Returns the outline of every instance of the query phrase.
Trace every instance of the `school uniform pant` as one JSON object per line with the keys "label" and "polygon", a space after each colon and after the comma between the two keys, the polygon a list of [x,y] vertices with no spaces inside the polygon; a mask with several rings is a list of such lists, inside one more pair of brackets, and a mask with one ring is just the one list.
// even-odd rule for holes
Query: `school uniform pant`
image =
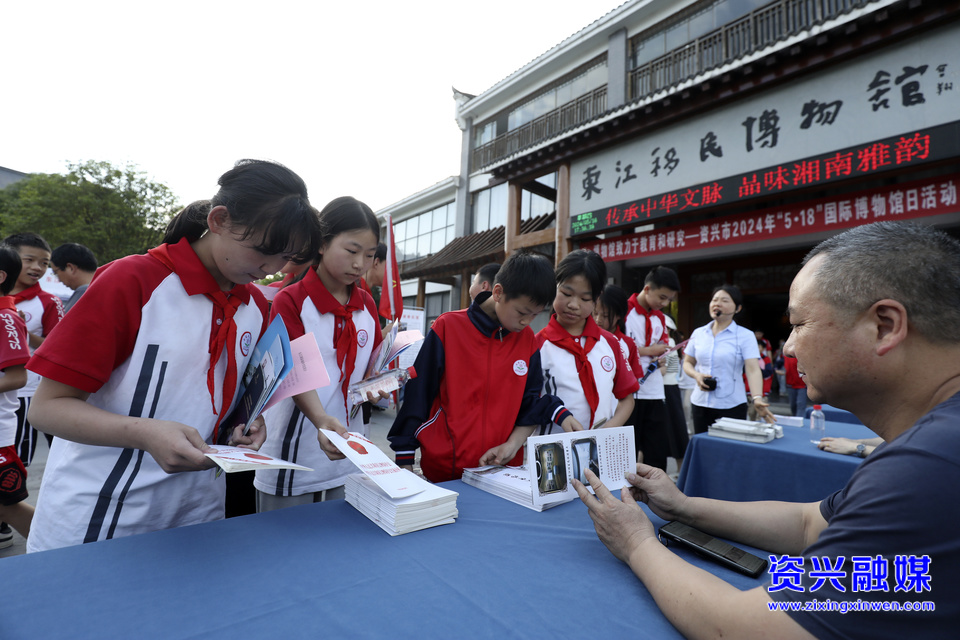
{"label": "school uniform pant", "polygon": [[689,441],[686,421],[683,409],[681,393],[678,385],[664,385],[665,394],[666,412],[669,424],[668,434],[669,456],[679,460],[683,458]]}
{"label": "school uniform pant", "polygon": [[670,425],[668,420],[665,400],[655,399],[637,399],[631,417],[637,448],[643,454],[643,463],[665,470],[667,465],[667,457],[671,455],[670,450]]}

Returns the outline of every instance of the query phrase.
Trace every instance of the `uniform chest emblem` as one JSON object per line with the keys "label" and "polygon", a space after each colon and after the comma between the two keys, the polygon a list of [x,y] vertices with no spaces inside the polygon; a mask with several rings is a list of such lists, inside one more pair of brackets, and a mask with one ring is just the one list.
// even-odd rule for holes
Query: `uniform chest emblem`
{"label": "uniform chest emblem", "polygon": [[613,359],[609,356],[603,356],[600,363],[604,371],[609,372],[614,369],[614,364]]}
{"label": "uniform chest emblem", "polygon": [[514,373],[518,376],[525,376],[528,372],[528,368],[527,363],[521,359],[517,360],[513,363],[513,369]]}
{"label": "uniform chest emblem", "polygon": [[252,342],[252,334],[248,331],[243,333],[240,339],[239,343],[241,352],[243,356],[249,355]]}
{"label": "uniform chest emblem", "polygon": [[18,309],[22,314],[22,317],[25,323],[29,323],[32,319],[32,315],[30,312],[26,311],[22,311]]}
{"label": "uniform chest emblem", "polygon": [[363,348],[367,344],[368,338],[368,334],[366,330],[362,329],[358,331],[357,336],[358,345]]}

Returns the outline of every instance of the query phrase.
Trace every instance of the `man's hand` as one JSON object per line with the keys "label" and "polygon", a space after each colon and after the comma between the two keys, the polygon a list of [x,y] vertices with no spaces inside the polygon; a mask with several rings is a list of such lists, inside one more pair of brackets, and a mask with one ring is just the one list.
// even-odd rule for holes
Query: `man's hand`
{"label": "man's hand", "polygon": [[818,446],[822,450],[829,452],[845,455],[851,455],[856,453],[859,442],[847,438],[837,437],[822,437]]}
{"label": "man's hand", "polygon": [[637,474],[627,473],[625,477],[632,486],[629,492],[634,500],[647,504],[656,515],[666,520],[679,520],[687,498],[663,470],[640,463],[637,467]]}
{"label": "man's hand", "polygon": [[646,539],[656,536],[652,523],[633,498],[629,491],[621,491],[621,497],[618,501],[599,479],[589,469],[584,473],[596,495],[592,496],[585,486],[576,479],[571,480],[582,502],[587,506],[599,538],[610,551],[621,561],[628,562],[631,555]]}

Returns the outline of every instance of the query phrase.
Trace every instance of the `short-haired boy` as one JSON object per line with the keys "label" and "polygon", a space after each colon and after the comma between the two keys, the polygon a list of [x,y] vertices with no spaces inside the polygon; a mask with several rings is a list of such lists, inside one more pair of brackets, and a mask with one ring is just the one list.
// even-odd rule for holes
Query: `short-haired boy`
{"label": "short-haired boy", "polygon": [[[9,235],[2,243],[12,247],[20,256],[22,268],[10,293],[26,324],[28,335],[28,343],[31,354],[42,343],[63,317],[63,307],[59,298],[41,289],[39,282],[50,264],[51,252],[49,244],[38,234],[28,232]],[[26,466],[30,465],[37,444],[38,432],[30,426],[27,416],[30,402],[40,381],[40,375],[28,371],[27,383],[18,392],[20,406],[17,412],[18,423],[16,443],[18,454]]]}
{"label": "short-haired boy", "polygon": [[[27,472],[17,453],[15,445],[17,426],[16,412],[18,408],[17,389],[23,386],[27,380],[25,365],[29,358],[26,326],[16,309],[12,298],[8,294],[16,282],[21,269],[20,257],[12,247],[0,245],[0,314],[0,521],[9,524],[26,539],[28,535],[34,511],[34,507],[24,501],[28,497],[26,482]],[[0,548],[10,546],[12,542],[12,533],[0,539]]]}
{"label": "short-haired boy", "polygon": [[57,247],[52,253],[50,259],[52,270],[61,283],[75,291],[64,306],[64,313],[70,310],[83,294],[92,280],[98,267],[97,259],[91,250],[86,246],[75,243],[66,243]]}
{"label": "short-haired boy", "polygon": [[[631,296],[628,302],[628,312],[625,321],[626,335],[635,341],[640,367],[635,373],[638,379],[642,379],[651,363],[658,360],[668,349],[669,338],[664,315],[661,310],[669,305],[680,292],[680,284],[676,273],[667,267],[659,266],[654,268],[646,275],[642,291]],[[645,463],[665,470],[670,450],[670,437],[662,372],[658,368],[647,376],[634,396],[635,404],[631,420],[635,433],[635,441]]]}
{"label": "short-haired boy", "polygon": [[472,278],[469,290],[469,294],[472,301],[480,292],[492,290],[497,274],[500,268],[500,263],[488,263],[478,269]]}
{"label": "short-haired boy", "polygon": [[412,468],[418,446],[421,450],[420,466],[425,477],[434,482],[460,478],[464,469],[486,464],[522,463],[521,446],[538,425],[553,422],[570,431],[583,428],[556,396],[540,395],[543,383],[538,343],[529,323],[551,303],[555,294],[554,270],[547,258],[522,251],[512,254],[498,272],[492,291],[479,293],[469,308],[440,315],[426,338],[414,365],[418,375],[405,386],[404,400],[388,436],[399,466]]}

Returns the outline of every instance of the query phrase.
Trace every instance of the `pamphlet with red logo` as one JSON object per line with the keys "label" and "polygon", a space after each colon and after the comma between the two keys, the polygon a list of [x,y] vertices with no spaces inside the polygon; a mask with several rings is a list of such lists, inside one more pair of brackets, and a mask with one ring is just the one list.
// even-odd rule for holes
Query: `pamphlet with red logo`
{"label": "pamphlet with red logo", "polygon": [[293,366],[289,337],[282,319],[278,314],[273,320],[257,344],[253,347],[249,331],[239,337],[237,347],[245,357],[252,347],[252,356],[239,384],[240,398],[235,408],[223,421],[219,427],[217,444],[226,444],[234,428],[242,424],[247,426],[260,415],[266,403]]}
{"label": "pamphlet with red logo", "polygon": [[403,498],[423,492],[430,484],[413,474],[406,473],[375,444],[360,434],[353,432],[348,433],[349,438],[344,438],[334,431],[321,429],[324,435],[351,461],[367,476],[372,480],[391,498]]}
{"label": "pamphlet with red logo", "polygon": [[250,449],[216,444],[211,447],[217,451],[213,453],[204,454],[216,463],[223,471],[228,473],[261,469],[293,469],[310,471],[310,468],[267,455]]}

